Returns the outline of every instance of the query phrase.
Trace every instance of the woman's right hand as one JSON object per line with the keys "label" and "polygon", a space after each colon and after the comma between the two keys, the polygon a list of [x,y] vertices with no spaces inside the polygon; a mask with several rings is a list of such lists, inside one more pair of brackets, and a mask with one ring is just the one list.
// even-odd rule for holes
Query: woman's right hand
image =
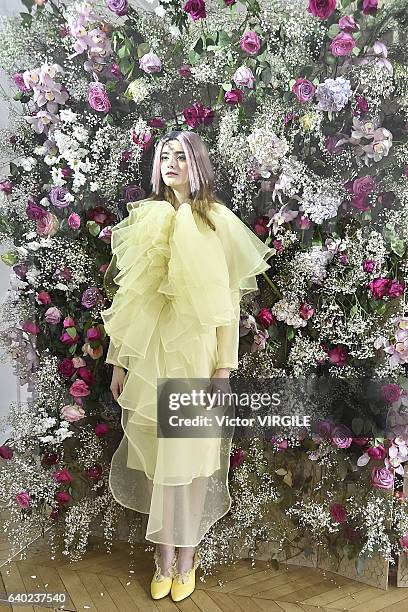
{"label": "woman's right hand", "polygon": [[123,389],[125,375],[125,369],[120,366],[114,365],[113,370],[112,379],[110,389],[113,395],[114,400],[117,401],[118,397],[122,393]]}

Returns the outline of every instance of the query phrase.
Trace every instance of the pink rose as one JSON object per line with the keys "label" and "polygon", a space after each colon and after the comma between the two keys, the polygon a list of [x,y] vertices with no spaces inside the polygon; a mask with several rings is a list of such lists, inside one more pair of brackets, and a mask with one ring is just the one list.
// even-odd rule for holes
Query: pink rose
{"label": "pink rose", "polygon": [[38,303],[45,305],[51,303],[51,298],[49,293],[45,291],[40,291],[37,295],[37,299]]}
{"label": "pink rose", "polygon": [[302,230],[306,230],[310,228],[312,223],[308,217],[304,215],[299,215],[296,219],[297,224],[300,229]]}
{"label": "pink rose", "polygon": [[75,321],[72,317],[68,316],[64,319],[63,323],[63,327],[66,328],[71,327],[75,327]]}
{"label": "pink rose", "polygon": [[188,0],[188,2],[183,6],[183,10],[189,14],[193,20],[197,20],[206,17],[206,11],[205,4],[204,0]]}
{"label": "pink rose", "polygon": [[240,43],[240,48],[245,52],[252,55],[256,54],[259,51],[261,44],[259,37],[257,33],[253,31],[248,31],[243,34]]}
{"label": "pink rose", "polygon": [[75,422],[80,420],[84,418],[86,414],[83,408],[76,404],[68,405],[64,406],[61,410],[61,417],[68,422]]}
{"label": "pink rose", "polygon": [[57,483],[67,483],[72,482],[73,478],[71,474],[67,468],[63,468],[63,469],[55,471],[52,475],[54,479]]}
{"label": "pink rose", "polygon": [[330,508],[330,514],[333,520],[339,524],[344,523],[347,519],[347,511],[345,507],[341,504],[337,503],[334,503]]}
{"label": "pink rose", "polygon": [[187,78],[191,77],[191,65],[187,64],[181,65],[178,71],[181,77],[182,76],[183,78]]}
{"label": "pink rose", "polygon": [[82,367],[77,369],[78,376],[88,384],[93,384],[95,383],[95,379],[91,371],[86,367]]}
{"label": "pink rose", "polygon": [[392,298],[397,298],[402,296],[400,295],[403,295],[405,287],[405,283],[400,283],[396,280],[392,280],[389,287],[388,292],[388,296]]}
{"label": "pink rose", "polygon": [[68,332],[64,332],[64,333],[60,335],[59,340],[63,343],[69,345],[77,344],[79,342],[80,338],[77,332],[73,338]]}
{"label": "pink rose", "polygon": [[347,361],[348,355],[346,348],[340,345],[335,347],[328,351],[328,356],[331,363],[336,366],[341,367],[345,365]]}
{"label": "pink rose", "polygon": [[299,102],[304,103],[309,102],[313,99],[316,89],[312,82],[306,79],[302,78],[298,78],[292,87],[291,90],[296,96]]}
{"label": "pink rose", "polygon": [[111,105],[107,94],[103,84],[99,82],[94,82],[89,85],[88,92],[88,101],[92,109],[98,112],[102,112],[106,113],[110,111]]}
{"label": "pink rose", "polygon": [[54,496],[56,501],[61,505],[69,503],[70,502],[72,498],[70,494],[66,491],[59,491]]}
{"label": "pink rose", "polygon": [[85,397],[89,395],[90,393],[88,386],[83,380],[77,379],[71,386],[69,390],[69,392],[74,398],[81,397]]}
{"label": "pink rose", "polygon": [[244,93],[242,90],[238,89],[233,89],[224,93],[224,102],[230,105],[234,105],[242,103],[244,97]]}
{"label": "pink rose", "polygon": [[40,329],[38,325],[35,323],[31,321],[25,321],[22,325],[22,329],[28,333],[33,335],[37,335],[40,333]]}
{"label": "pink rose", "polygon": [[73,364],[76,369],[87,366],[86,365],[86,361],[81,357],[74,357],[72,360]]}
{"label": "pink rose", "polygon": [[378,6],[378,0],[363,0],[362,9],[363,9],[363,13],[367,15],[373,15],[377,12]]}
{"label": "pink rose", "polygon": [[354,180],[352,184],[352,190],[355,195],[360,196],[367,195],[373,192],[376,186],[376,182],[374,178],[369,175],[365,175]]}
{"label": "pink rose", "polygon": [[104,436],[109,432],[109,427],[107,423],[96,423],[94,431],[95,431],[95,435],[99,437]]}
{"label": "pink rose", "polygon": [[338,56],[347,56],[351,54],[352,50],[356,45],[354,38],[347,32],[340,32],[332,41],[330,45],[330,50],[333,55]]}
{"label": "pink rose", "polygon": [[255,78],[250,68],[242,66],[237,69],[232,77],[233,80],[237,86],[244,86],[249,88],[253,88]]}
{"label": "pink rose", "polygon": [[380,489],[389,490],[393,488],[394,482],[394,477],[392,473],[388,469],[384,467],[373,467],[371,471],[371,480],[372,486]]}
{"label": "pink rose", "polygon": [[268,308],[262,308],[256,316],[257,321],[262,325],[267,328],[276,322],[276,318],[271,312]]}
{"label": "pink rose", "polygon": [[68,218],[68,225],[73,229],[77,229],[79,228],[81,224],[81,220],[80,216],[76,213],[71,213]]}
{"label": "pink rose", "polygon": [[7,179],[0,182],[0,191],[4,193],[5,195],[9,195],[11,194],[13,189],[12,187],[12,183],[8,180]]}
{"label": "pink rose", "polygon": [[44,318],[47,323],[54,325],[58,324],[60,322],[62,314],[60,310],[56,307],[51,307],[46,310],[46,311],[44,315]]}
{"label": "pink rose", "polygon": [[59,227],[59,222],[57,217],[53,214],[48,211],[46,211],[42,217],[36,221],[36,230],[38,235],[44,237],[50,237],[54,236],[57,232]]}
{"label": "pink rose", "polygon": [[357,25],[353,16],[351,15],[348,15],[341,17],[338,23],[340,29],[346,32],[352,32],[357,30]]}
{"label": "pink rose", "polygon": [[152,53],[148,53],[144,55],[139,59],[139,65],[140,69],[149,74],[154,73],[160,72],[162,68],[162,63],[160,59],[156,54]]}
{"label": "pink rose", "polygon": [[319,17],[321,19],[327,19],[336,9],[336,0],[309,0],[308,12],[315,16]]}
{"label": "pink rose", "polygon": [[394,383],[390,383],[386,385],[383,385],[381,389],[384,400],[389,403],[393,403],[398,401],[401,397],[401,390],[399,385]]}
{"label": "pink rose", "polygon": [[391,285],[391,280],[387,278],[376,278],[371,281],[368,285],[373,297],[376,299],[381,299],[388,295],[388,292]]}
{"label": "pink rose", "polygon": [[29,493],[25,491],[21,491],[16,495],[16,499],[21,508],[25,508],[29,507],[31,504],[32,499]]}

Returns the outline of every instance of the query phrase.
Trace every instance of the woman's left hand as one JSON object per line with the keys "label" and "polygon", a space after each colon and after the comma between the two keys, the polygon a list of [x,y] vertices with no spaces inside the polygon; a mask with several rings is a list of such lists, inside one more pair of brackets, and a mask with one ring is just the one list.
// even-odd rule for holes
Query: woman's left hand
{"label": "woman's left hand", "polygon": [[230,370],[227,368],[221,368],[216,370],[211,378],[209,386],[206,391],[210,394],[214,394],[219,393],[222,398],[222,394],[231,394],[232,392],[229,380]]}

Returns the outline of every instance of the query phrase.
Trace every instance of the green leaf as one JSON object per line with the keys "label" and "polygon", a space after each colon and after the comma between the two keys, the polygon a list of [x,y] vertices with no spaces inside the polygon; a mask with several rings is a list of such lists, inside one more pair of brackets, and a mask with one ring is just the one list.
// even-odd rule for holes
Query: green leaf
{"label": "green leaf", "polygon": [[353,318],[358,314],[359,310],[358,306],[355,304],[350,310],[350,318]]}
{"label": "green leaf", "polygon": [[268,67],[262,71],[261,77],[262,81],[265,85],[266,85],[270,84],[272,76],[271,69]]}
{"label": "green leaf", "polygon": [[295,329],[291,326],[288,327],[287,336],[287,340],[289,341],[293,339],[295,335]]}
{"label": "green leaf", "polygon": [[92,236],[98,236],[100,232],[100,227],[95,221],[91,220],[92,221],[88,221],[86,225],[89,232]]}
{"label": "green leaf", "polygon": [[391,241],[391,248],[394,253],[400,257],[404,255],[406,248],[405,242],[399,238],[395,238],[395,239]]}
{"label": "green leaf", "polygon": [[334,38],[340,31],[340,28],[338,24],[333,24],[329,27],[328,32],[328,34],[330,38]]}
{"label": "green leaf", "polygon": [[230,83],[223,83],[222,86],[221,86],[224,91],[230,91],[232,88],[232,84]]}
{"label": "green leaf", "polygon": [[352,50],[352,54],[356,56],[358,56],[360,52],[360,48],[356,46]]}
{"label": "green leaf", "polygon": [[199,54],[202,54],[204,46],[203,38],[201,36],[197,41],[193,48],[194,51]]}
{"label": "green leaf", "polygon": [[77,336],[77,331],[75,327],[66,327],[65,330],[71,338],[75,338],[76,334]]}
{"label": "green leaf", "polygon": [[137,54],[138,58],[142,57],[144,55],[149,52],[150,48],[149,44],[147,43],[142,43],[138,45],[137,50]]}
{"label": "green leaf", "polygon": [[119,48],[117,54],[120,59],[123,59],[130,56],[130,50],[128,46],[127,45],[123,45],[123,46]]}

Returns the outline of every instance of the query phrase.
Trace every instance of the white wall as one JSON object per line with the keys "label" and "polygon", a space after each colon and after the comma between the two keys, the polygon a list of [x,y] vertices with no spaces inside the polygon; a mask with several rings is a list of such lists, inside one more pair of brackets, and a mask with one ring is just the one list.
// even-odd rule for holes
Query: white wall
{"label": "white wall", "polygon": [[[17,401],[18,395],[18,383],[16,378],[13,374],[11,363],[0,363],[0,418],[8,413],[10,403]],[[0,15],[11,15],[26,10],[19,0],[0,0]],[[6,292],[9,287],[9,275],[10,269],[0,259],[0,304],[5,299]],[[8,107],[4,100],[0,99],[0,126],[5,127],[8,123]],[[0,83],[7,92],[10,91],[7,77],[0,72]],[[0,433],[0,445],[6,440],[10,431]],[[21,393],[21,398],[23,402],[26,396],[25,387],[20,389]],[[0,255],[6,250],[4,245],[0,244]]]}

